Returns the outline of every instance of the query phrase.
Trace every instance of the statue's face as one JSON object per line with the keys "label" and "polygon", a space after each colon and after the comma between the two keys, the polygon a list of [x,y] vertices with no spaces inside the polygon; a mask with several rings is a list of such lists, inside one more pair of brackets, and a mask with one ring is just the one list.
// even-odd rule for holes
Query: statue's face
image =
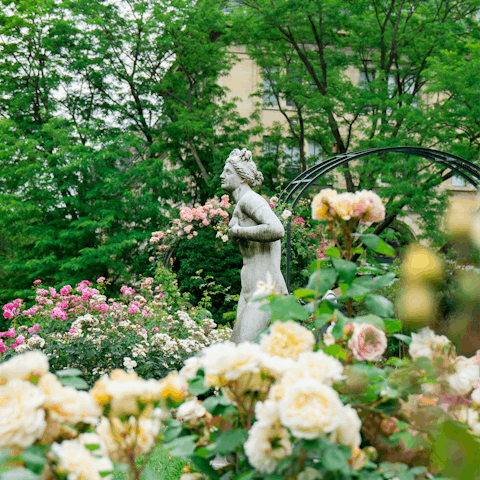
{"label": "statue's face", "polygon": [[222,173],[220,176],[222,188],[228,192],[232,192],[238,188],[244,181],[238,174],[235,169],[230,163],[226,163],[226,164]]}

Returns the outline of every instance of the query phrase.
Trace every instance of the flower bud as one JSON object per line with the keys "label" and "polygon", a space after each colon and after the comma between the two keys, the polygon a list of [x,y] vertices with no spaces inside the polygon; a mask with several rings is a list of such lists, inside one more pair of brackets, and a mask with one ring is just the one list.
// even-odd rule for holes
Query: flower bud
{"label": "flower bud", "polygon": [[344,336],[348,338],[349,337],[354,334],[354,326],[352,322],[350,322],[344,326],[343,331]]}

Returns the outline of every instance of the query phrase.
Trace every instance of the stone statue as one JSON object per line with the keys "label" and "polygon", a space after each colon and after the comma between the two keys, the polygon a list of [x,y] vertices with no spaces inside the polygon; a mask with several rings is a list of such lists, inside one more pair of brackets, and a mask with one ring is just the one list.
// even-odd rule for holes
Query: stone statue
{"label": "stone statue", "polygon": [[236,343],[254,340],[258,333],[269,325],[269,313],[261,310],[258,302],[250,302],[256,289],[258,281],[266,282],[268,271],[272,281],[277,283],[275,290],[279,293],[287,293],[286,284],[280,269],[281,255],[281,239],[285,235],[283,226],[264,198],[250,188],[262,184],[263,176],[252,159],[252,152],[246,149],[234,149],[226,161],[224,169],[220,177],[223,188],[233,196],[236,206],[229,225],[229,236],[239,245],[243,258],[243,267],[241,273],[241,291],[237,311],[237,316],[231,340]]}

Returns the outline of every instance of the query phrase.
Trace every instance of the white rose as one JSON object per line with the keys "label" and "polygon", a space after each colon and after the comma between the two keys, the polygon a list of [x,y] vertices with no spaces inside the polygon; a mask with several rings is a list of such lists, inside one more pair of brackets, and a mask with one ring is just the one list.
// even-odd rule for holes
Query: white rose
{"label": "white rose", "polygon": [[180,370],[179,374],[184,380],[188,380],[192,379],[196,376],[197,372],[201,365],[200,364],[200,359],[197,357],[189,357],[184,363],[184,367]]}
{"label": "white rose", "polygon": [[283,425],[291,430],[294,435],[300,438],[312,439],[333,431],[340,425],[343,406],[338,396],[337,392],[328,386],[311,379],[305,379],[293,384],[285,393],[282,399],[278,402],[280,418]]}
{"label": "white rose", "polygon": [[466,395],[471,392],[479,380],[480,374],[479,367],[473,363],[467,357],[460,356],[455,359],[454,369],[455,367],[455,373],[447,377],[447,380],[451,388],[459,395]]}
{"label": "white rose", "polygon": [[41,438],[46,427],[45,413],[41,406],[45,397],[39,389],[27,381],[17,379],[13,379],[6,384],[0,387],[0,448],[20,447],[25,448],[31,446],[37,439]]}
{"label": "white rose", "polygon": [[332,322],[328,327],[324,335],[323,336],[323,340],[326,346],[328,346],[332,345],[336,343],[336,340],[332,333],[336,322]]}
{"label": "white rose", "polygon": [[348,447],[353,450],[361,445],[361,439],[360,430],[362,424],[356,410],[349,405],[345,405],[341,411],[340,416],[341,423],[333,432],[330,438],[331,442],[340,444]]}
{"label": "white rose", "polygon": [[14,379],[18,379],[27,380],[31,377],[40,377],[46,373],[49,369],[48,358],[45,354],[39,351],[32,351],[20,355],[14,356],[9,360],[0,364],[0,379],[3,379],[7,381]]}
{"label": "white rose", "polygon": [[286,209],[282,212],[282,214],[281,215],[284,220],[288,220],[287,219],[292,216],[292,212],[290,210]]}
{"label": "white rose", "polygon": [[344,379],[343,372],[343,366],[338,360],[331,356],[326,354],[321,350],[316,352],[304,352],[299,355],[297,361],[291,368],[286,371],[282,379],[282,383],[287,384],[292,384],[301,379],[307,378],[311,378],[321,383],[332,386],[334,382]]}
{"label": "white rose", "polygon": [[82,422],[83,423],[93,424],[97,423],[101,413],[101,408],[90,395],[87,391],[78,391],[72,387],[63,387],[54,374],[48,373],[39,380],[38,387],[46,397],[42,405],[49,411],[52,418],[62,423],[66,423],[72,425]]}
{"label": "white rose", "polygon": [[439,356],[443,356],[445,348],[446,347],[451,344],[450,340],[445,336],[436,335],[432,330],[427,327],[421,330],[418,334],[412,332],[412,341],[409,347],[409,353],[413,360],[414,360],[420,357],[424,357],[428,358],[432,361]]}
{"label": "white rose", "polygon": [[52,452],[56,455],[59,460],[58,470],[67,473],[67,480],[87,479],[92,480],[100,480],[103,478],[111,478],[111,476],[105,477],[100,476],[100,472],[112,472],[114,469],[112,462],[106,457],[99,458],[94,455],[77,440],[64,440],[61,444],[53,443],[51,448]]}
{"label": "white rose", "polygon": [[227,234],[225,234],[221,236],[221,239],[224,243],[227,242],[229,238]]}
{"label": "white rose", "polygon": [[196,399],[198,398],[194,398],[179,406],[177,410],[176,417],[179,420],[185,422],[195,422],[206,415],[207,411],[201,402]]}
{"label": "white rose", "polygon": [[315,343],[315,338],[312,332],[304,327],[293,321],[281,322],[277,320],[270,328],[270,333],[261,335],[260,345],[261,349],[269,355],[283,357],[288,357],[296,359],[300,353],[313,350]]}
{"label": "white rose", "polygon": [[279,462],[288,456],[292,454],[292,446],[290,440],[288,431],[278,423],[271,423],[256,421],[247,434],[250,436],[244,445],[244,449],[250,464],[262,473],[273,473]]}
{"label": "white rose", "polygon": [[260,373],[260,364],[261,353],[258,345],[247,343],[242,343],[237,345],[232,342],[228,341],[226,342],[212,345],[204,350],[200,362],[205,372],[205,384],[211,386],[223,386],[229,381],[237,380],[243,373]]}

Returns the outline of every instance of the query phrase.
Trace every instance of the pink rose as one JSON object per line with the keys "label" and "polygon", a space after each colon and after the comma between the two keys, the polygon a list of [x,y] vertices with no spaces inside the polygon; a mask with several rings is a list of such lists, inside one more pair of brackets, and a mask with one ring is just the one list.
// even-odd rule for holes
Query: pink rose
{"label": "pink rose", "polygon": [[103,283],[105,281],[105,277],[102,276],[97,279],[97,283]]}
{"label": "pink rose", "polygon": [[66,285],[60,289],[60,294],[63,295],[67,295],[71,292],[72,288],[70,285]]}
{"label": "pink rose", "polygon": [[31,334],[39,330],[39,324],[36,324],[34,325],[28,329],[29,333]]}
{"label": "pink rose", "polygon": [[5,353],[7,351],[7,347],[6,346],[3,342],[3,340],[0,340],[0,353]]}
{"label": "pink rose", "polygon": [[159,328],[158,327],[154,327],[151,329],[155,332],[158,332],[159,330]]}
{"label": "pink rose", "polygon": [[33,282],[36,286],[37,285],[41,283],[41,282],[42,281],[38,279]]}
{"label": "pink rose", "polygon": [[25,341],[25,337],[23,335],[19,335],[16,339],[17,346],[18,345],[23,344]]}
{"label": "pink rose", "polygon": [[149,257],[149,262],[154,262],[155,261],[155,257],[154,256],[150,256],[152,257]]}
{"label": "pink rose", "polygon": [[381,358],[387,347],[387,339],[385,333],[369,323],[361,324],[353,322],[354,332],[348,342],[348,346],[352,351],[355,358],[360,361],[375,361]]}

